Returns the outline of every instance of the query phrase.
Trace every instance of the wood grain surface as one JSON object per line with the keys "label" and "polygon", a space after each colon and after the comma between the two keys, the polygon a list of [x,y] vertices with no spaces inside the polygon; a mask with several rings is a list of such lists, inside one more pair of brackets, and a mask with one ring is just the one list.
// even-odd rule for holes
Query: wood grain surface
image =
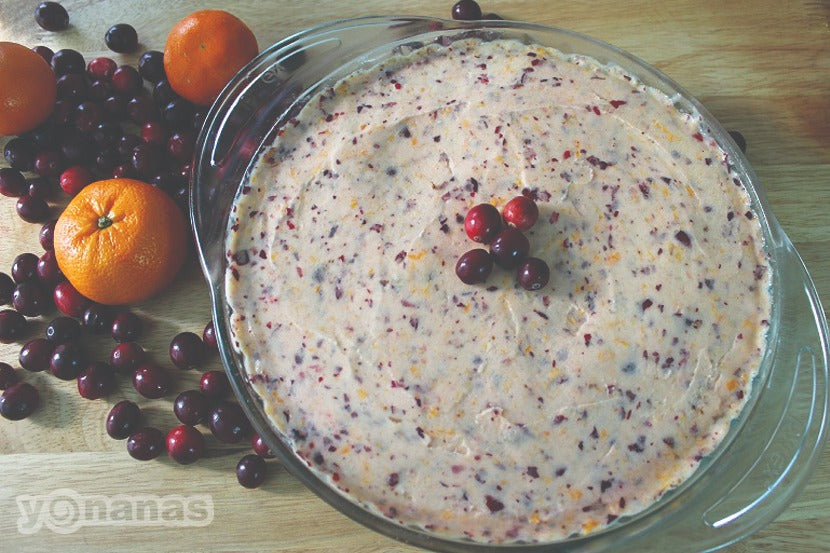
{"label": "wood grain surface", "polygon": [[[41,391],[42,405],[30,419],[14,423],[0,418],[0,552],[230,551],[343,552],[411,552],[416,550],[369,531],[328,507],[272,461],[266,485],[251,491],[238,486],[234,472],[237,460],[248,451],[246,446],[222,446],[208,435],[208,456],[192,466],[178,466],[164,455],[154,462],[138,463],[127,455],[124,442],[110,440],[103,428],[109,407],[124,397],[139,402],[148,423],[167,429],[177,424],[171,410],[173,396],[152,401],[138,397],[125,378],[107,400],[87,401],[79,397],[74,383],[20,370],[22,376]],[[613,43],[661,69],[689,90],[728,128],[740,130],[748,141],[748,157],[766,190],[774,212],[800,252],[817,285],[824,306],[830,304],[830,23],[830,3],[826,0],[697,0],[561,2],[527,0],[502,2],[484,0],[483,8],[508,18],[564,27]],[[175,21],[197,8],[195,3],[183,1],[64,0],[72,25],[66,32],[50,33],[35,25],[33,0],[1,0],[0,5],[0,40],[80,50],[87,59],[108,54],[121,63],[135,63],[137,56],[108,52],[102,39],[108,26],[123,21],[136,26],[143,49],[162,49],[167,32]],[[250,24],[262,48],[295,31],[333,19],[371,15],[412,14],[447,17],[452,1],[359,2],[227,0],[198,2],[198,6],[226,8]],[[173,520],[170,526],[111,525],[37,529],[35,524],[48,499],[54,521],[71,515],[66,506],[73,493],[89,498],[99,495],[112,500],[144,494],[159,496],[207,494],[213,517],[199,516],[198,505],[190,505],[203,526],[183,527]],[[725,549],[729,552],[817,552],[830,550],[830,451],[825,451],[813,480],[783,514],[751,538]],[[199,372],[174,370],[166,355],[170,339],[181,330],[200,332],[210,317],[207,288],[192,258],[174,284],[159,296],[137,307],[147,326],[141,343],[176,375],[177,391],[197,387]],[[15,213],[13,200],[0,197],[0,271],[8,272],[14,256],[25,251],[42,253],[37,237],[39,226],[22,222]],[[0,360],[16,365],[20,344],[0,344]],[[89,348],[102,358],[109,357],[111,339],[90,340]],[[48,317],[34,323],[32,335],[41,333]],[[222,368],[215,356],[203,368]]]}

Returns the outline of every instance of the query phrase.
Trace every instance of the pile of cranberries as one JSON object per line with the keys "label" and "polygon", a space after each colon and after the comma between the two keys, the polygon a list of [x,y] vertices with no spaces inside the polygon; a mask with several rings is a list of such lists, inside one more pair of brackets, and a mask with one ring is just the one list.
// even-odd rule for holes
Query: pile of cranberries
{"label": "pile of cranberries", "polygon": [[494,205],[487,203],[479,204],[470,209],[464,220],[464,228],[469,238],[476,242],[490,245],[490,251],[480,248],[468,251],[459,258],[456,265],[456,275],[466,284],[484,283],[492,271],[494,264],[506,269],[517,269],[517,279],[520,285],[527,290],[539,290],[548,283],[550,275],[548,265],[541,259],[534,257],[528,257],[530,246],[529,241],[524,232],[530,229],[538,219],[539,211],[534,201],[526,196],[517,196],[505,204],[502,214]]}

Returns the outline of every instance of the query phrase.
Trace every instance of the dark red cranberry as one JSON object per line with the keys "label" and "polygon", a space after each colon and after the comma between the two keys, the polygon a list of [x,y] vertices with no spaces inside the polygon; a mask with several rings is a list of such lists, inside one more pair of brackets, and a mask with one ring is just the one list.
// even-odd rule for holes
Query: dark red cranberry
{"label": "dark red cranberry", "polygon": [[115,91],[121,94],[133,94],[140,91],[142,84],[142,80],[138,72],[133,66],[123,65],[115,69],[110,79]]}
{"label": "dark red cranberry", "polygon": [[16,169],[12,168],[2,168],[0,171],[0,194],[9,197],[19,197],[25,194],[28,187],[26,180],[22,173]]}
{"label": "dark red cranberry", "polygon": [[131,160],[133,168],[140,174],[146,176],[150,176],[158,172],[163,166],[165,159],[163,150],[160,147],[149,144],[140,144],[133,149]]}
{"label": "dark red cranberry", "polygon": [[105,44],[112,50],[119,53],[129,53],[135,50],[138,44],[138,39],[136,29],[128,24],[121,23],[114,25],[108,29],[105,35]]}
{"label": "dark red cranberry", "polygon": [[19,197],[16,203],[16,212],[21,219],[29,223],[41,223],[50,218],[50,210],[48,204],[43,198],[28,195]]}
{"label": "dark red cranberry", "polygon": [[19,378],[16,372],[11,365],[0,361],[0,390],[5,390],[9,388],[13,385],[18,382]]}
{"label": "dark red cranberry", "polygon": [[108,415],[106,421],[106,429],[107,433],[111,438],[119,440],[125,439],[131,435],[137,429],[141,419],[141,411],[137,404],[128,400],[122,400],[113,406]]}
{"label": "dark red cranberry", "polygon": [[507,227],[499,233],[490,245],[492,254],[496,263],[503,268],[513,268],[523,261],[527,255],[529,250],[529,242],[526,236],[520,231],[513,227]]}
{"label": "dark red cranberry", "polygon": [[112,170],[112,178],[133,178],[135,174],[135,170],[129,165],[120,164],[122,165],[116,165]]}
{"label": "dark red cranberry", "polygon": [[468,251],[459,258],[456,265],[455,271],[460,280],[466,284],[484,283],[492,271],[493,265],[493,259],[490,253],[486,250],[478,248]]}
{"label": "dark red cranberry", "polygon": [[59,138],[64,129],[62,129],[58,126],[51,124],[47,121],[24,135],[32,141],[38,151],[55,149],[59,144]]}
{"label": "dark red cranberry", "polygon": [[62,281],[56,285],[53,296],[54,302],[57,308],[66,315],[73,317],[80,318],[88,305],[89,300],[78,292],[68,281]]}
{"label": "dark red cranberry", "polygon": [[205,442],[204,437],[200,431],[192,426],[186,425],[180,425],[169,432],[167,436],[167,450],[170,458],[180,464],[184,465],[193,463],[203,456],[205,448]]}
{"label": "dark red cranberry", "polygon": [[165,448],[165,436],[160,430],[154,427],[144,427],[130,435],[127,440],[127,448],[129,455],[138,460],[145,461],[154,459],[160,455]]}
{"label": "dark red cranberry", "polygon": [[44,59],[47,63],[51,65],[51,61],[54,54],[53,49],[43,45],[39,45],[32,48],[32,50]]}
{"label": "dark red cranberry", "polygon": [[165,171],[155,175],[149,181],[150,184],[166,192],[172,196],[176,190],[181,184],[181,177],[174,173]]}
{"label": "dark red cranberry", "polygon": [[85,101],[77,105],[75,117],[75,126],[82,132],[89,133],[96,129],[98,125],[103,119],[103,112],[97,103],[90,101]]}
{"label": "dark red cranberry", "polygon": [[57,81],[56,85],[57,99],[64,100],[76,105],[87,98],[89,94],[89,85],[84,75],[80,73],[71,73],[61,76]]}
{"label": "dark red cranberry", "polygon": [[174,402],[173,410],[178,420],[185,424],[194,425],[205,421],[209,415],[210,403],[208,399],[204,394],[197,390],[188,390],[179,394],[176,398]]}
{"label": "dark red cranberry", "polygon": [[134,341],[140,337],[143,329],[143,324],[140,318],[135,314],[129,311],[122,311],[115,316],[112,327],[112,335],[115,341],[119,342],[130,342]]}
{"label": "dark red cranberry", "polygon": [[166,79],[162,79],[154,85],[152,94],[153,100],[157,106],[162,107],[166,106],[173,100],[180,97],[172,88]]}
{"label": "dark red cranberry", "polygon": [[51,357],[50,366],[50,372],[59,379],[66,380],[74,380],[87,367],[87,359],[85,354],[81,348],[76,344],[72,342],[67,342],[56,347]]}
{"label": "dark red cranberry", "polygon": [[141,129],[141,139],[143,143],[159,146],[166,145],[168,134],[162,122],[152,121],[143,125]]}
{"label": "dark red cranberry", "polygon": [[184,370],[198,367],[203,363],[205,355],[204,344],[199,336],[191,332],[182,332],[175,336],[171,342],[169,348],[169,354],[172,362],[179,368]]}
{"label": "dark red cranberry", "polygon": [[102,80],[98,80],[92,82],[89,86],[89,97],[98,103],[103,113],[110,115],[107,109],[103,104],[107,99],[113,95],[114,91],[112,84],[108,81]]}
{"label": "dark red cranberry", "polygon": [[21,420],[31,415],[35,410],[39,403],[39,394],[36,389],[32,385],[25,382],[19,382],[6,389],[0,397],[0,415],[9,420]]}
{"label": "dark red cranberry", "polygon": [[230,383],[226,373],[218,370],[213,370],[204,372],[200,379],[200,389],[208,398],[215,399],[220,399],[226,396],[230,393],[231,389]]}
{"label": "dark red cranberry", "polygon": [[150,83],[154,84],[165,78],[165,74],[163,62],[163,53],[159,51],[147,51],[140,56],[138,64],[138,69],[141,76]]}
{"label": "dark red cranberry", "polygon": [[[39,280],[47,285],[53,286],[65,279],[65,278],[58,265],[54,251],[48,249],[40,258],[37,265],[37,272]],[[47,298],[46,302],[51,303],[51,298]]]}
{"label": "dark red cranberry", "polygon": [[37,278],[37,269],[38,257],[32,253],[27,252],[17,255],[13,261],[11,269],[11,275],[15,282],[18,283],[36,280]]}
{"label": "dark red cranberry", "polygon": [[742,153],[746,153],[747,143],[745,137],[738,131],[731,130],[727,132],[736,144]]}
{"label": "dark red cranberry", "polygon": [[143,396],[150,399],[157,399],[163,397],[169,393],[171,386],[171,380],[166,370],[160,366],[152,363],[146,363],[135,370],[133,377],[133,385],[137,392]]}
{"label": "dark red cranberry", "polygon": [[162,116],[164,120],[170,127],[175,129],[187,127],[191,126],[195,110],[194,105],[190,102],[182,98],[174,98],[163,107],[162,112]]}
{"label": "dark red cranberry", "polygon": [[169,156],[175,160],[183,162],[192,159],[195,145],[195,133],[190,130],[180,130],[171,135],[167,142],[167,149]]}
{"label": "dark red cranberry", "polygon": [[503,17],[502,17],[496,13],[492,12],[488,12],[490,13],[483,14],[481,19],[484,20],[495,21],[499,20],[503,20]]}
{"label": "dark red cranberry", "polygon": [[127,98],[119,94],[114,94],[105,99],[104,104],[103,103],[104,110],[110,118],[119,120],[127,117],[127,107],[128,103]]}
{"label": "dark red cranberry", "polygon": [[532,291],[538,290],[546,286],[549,281],[550,275],[550,270],[547,264],[543,260],[533,257],[528,257],[519,267],[517,274],[517,278],[519,283],[524,289]]}
{"label": "dark red cranberry", "polygon": [[114,390],[116,385],[115,373],[112,367],[105,363],[99,362],[93,362],[77,377],[77,383],[79,394],[83,398],[91,400],[99,399],[106,396]]}
{"label": "dark red cranberry", "polygon": [[470,209],[465,218],[464,225],[465,231],[469,238],[476,242],[488,244],[492,241],[502,228],[502,219],[497,207],[486,203],[477,205]]}
{"label": "dark red cranberry", "polygon": [[159,111],[148,96],[143,95],[141,96],[135,96],[130,99],[127,105],[127,111],[130,119],[136,124],[141,125],[150,121],[156,121],[160,119]]}
{"label": "dark red cranberry", "polygon": [[216,336],[215,331],[214,321],[212,320],[208,322],[203,331],[202,338],[204,345],[205,343],[206,352],[214,352],[218,351],[218,345]]}
{"label": "dark red cranberry", "polygon": [[93,334],[103,335],[111,333],[114,317],[114,313],[111,307],[96,303],[91,303],[84,312],[82,320],[84,329]]}
{"label": "dark red cranberry", "polygon": [[79,341],[81,335],[81,326],[78,320],[70,317],[57,317],[48,324],[45,332],[46,338],[56,344]]}
{"label": "dark red cranberry", "polygon": [[28,317],[36,317],[41,315],[47,313],[51,305],[49,294],[44,289],[42,285],[36,281],[30,281],[17,284],[13,293],[12,302],[13,307],[21,314]]}
{"label": "dark red cranberry", "polygon": [[61,76],[72,73],[84,73],[86,66],[83,56],[75,50],[69,49],[61,49],[54,53],[51,61],[52,69],[57,76]]}
{"label": "dark red cranberry", "polygon": [[54,250],[54,229],[57,221],[54,219],[43,224],[39,233],[39,241],[44,250],[49,251]]}
{"label": "dark red cranberry", "polygon": [[219,440],[226,443],[237,443],[250,434],[251,430],[250,424],[242,409],[238,404],[227,401],[224,401],[213,407],[209,414],[208,423],[211,430],[215,437]]}
{"label": "dark red cranberry", "polygon": [[67,165],[83,165],[94,159],[95,151],[94,143],[90,136],[80,132],[76,129],[70,129],[63,137],[61,143],[61,150],[67,162]]}
{"label": "dark red cranberry", "polygon": [[58,177],[65,166],[65,161],[62,155],[55,151],[45,151],[38,154],[35,159],[34,170],[38,175],[46,177]]}
{"label": "dark red cranberry", "polygon": [[104,147],[113,147],[119,155],[118,146],[120,140],[123,135],[123,131],[119,125],[115,123],[107,121],[104,121],[98,124],[98,125],[93,133],[93,139],[95,143],[99,148]]}
{"label": "dark red cranberry", "polygon": [[52,113],[49,120],[54,125],[62,127],[64,131],[66,126],[71,124],[73,120],[75,111],[76,103],[71,101],[58,99],[55,103]]}
{"label": "dark red cranberry", "polygon": [[539,211],[535,202],[531,199],[525,196],[517,196],[507,202],[503,210],[503,216],[506,223],[515,227],[521,231],[526,231],[532,227],[538,219]]}
{"label": "dark red cranberry", "polygon": [[57,345],[53,342],[44,338],[37,338],[26,343],[20,350],[18,359],[21,367],[32,372],[40,372],[50,369],[51,358]]}
{"label": "dark red cranberry", "polygon": [[142,142],[138,135],[131,134],[124,134],[119,140],[117,150],[122,161],[130,161],[131,159],[134,148]]}
{"label": "dark red cranberry", "polygon": [[113,367],[119,372],[123,374],[133,374],[135,370],[145,362],[146,358],[146,354],[139,344],[132,342],[125,342],[117,345],[112,351],[110,362]]}
{"label": "dark red cranberry", "polygon": [[37,178],[30,179],[28,183],[28,195],[34,197],[44,200],[50,199],[54,195],[55,189],[52,179],[48,179],[43,177],[35,177]]}
{"label": "dark red cranberry", "polygon": [[452,18],[456,20],[462,20],[467,21],[480,20],[482,17],[482,12],[478,3],[474,0],[460,0],[454,4],[452,8]]}
{"label": "dark red cranberry", "polygon": [[10,276],[5,273],[0,273],[0,305],[6,305],[11,303],[13,291],[14,291],[15,284],[13,280]]}
{"label": "dark red cranberry", "polygon": [[4,157],[11,167],[20,171],[29,171],[33,170],[36,153],[36,148],[34,144],[30,139],[18,137],[10,140],[6,143],[4,150]]}
{"label": "dark red cranberry", "polygon": [[69,16],[66,10],[61,4],[51,1],[45,1],[38,4],[35,9],[35,19],[38,25],[45,30],[50,31],[61,31],[66,29],[69,24]]}
{"label": "dark red cranberry", "polygon": [[27,322],[25,317],[17,311],[8,309],[0,311],[0,343],[9,343],[17,341],[25,336],[27,328]]}
{"label": "dark red cranberry", "polygon": [[256,454],[266,459],[274,458],[275,455],[268,445],[265,442],[258,433],[254,433],[252,439],[252,448]]}
{"label": "dark red cranberry", "polygon": [[264,458],[256,454],[248,454],[241,458],[236,467],[236,471],[238,482],[243,486],[251,489],[259,487],[264,481],[266,476],[267,466]]}
{"label": "dark red cranberry", "polygon": [[92,81],[109,81],[117,68],[116,62],[110,58],[106,57],[97,57],[90,61],[87,66],[87,74]]}
{"label": "dark red cranberry", "polygon": [[70,196],[75,196],[84,188],[94,180],[92,173],[85,166],[76,165],[66,169],[61,173],[59,181],[60,186],[63,191]]}

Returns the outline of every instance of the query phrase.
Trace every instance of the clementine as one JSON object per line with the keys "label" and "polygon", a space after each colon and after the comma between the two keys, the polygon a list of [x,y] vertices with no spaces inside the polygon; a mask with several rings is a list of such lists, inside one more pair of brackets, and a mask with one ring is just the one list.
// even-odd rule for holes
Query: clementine
{"label": "clementine", "polygon": [[59,267],[72,285],[83,295],[99,303],[111,305],[131,304],[145,300],[169,284],[182,265],[185,255],[187,235],[185,220],[180,210],[170,197],[162,191],[146,183],[130,179],[110,179],[95,182],[82,189],[71,201],[57,221],[54,232],[54,250]]}
{"label": "clementine", "polygon": [[181,96],[199,105],[210,105],[233,76],[258,53],[258,44],[252,31],[239,19],[226,11],[218,10],[201,10],[188,15],[174,26],[167,37],[163,59],[166,75],[173,90]]}
{"label": "clementine", "polygon": [[56,97],[56,79],[51,67],[42,57],[27,47],[11,42],[0,42],[0,135],[12,135],[21,134],[32,129],[45,120],[52,112]]}

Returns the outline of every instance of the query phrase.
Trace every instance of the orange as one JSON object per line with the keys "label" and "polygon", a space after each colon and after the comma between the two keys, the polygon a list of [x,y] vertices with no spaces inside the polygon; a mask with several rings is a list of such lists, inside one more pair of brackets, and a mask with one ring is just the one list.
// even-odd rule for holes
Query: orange
{"label": "orange", "polygon": [[255,35],[241,20],[229,13],[221,10],[203,10],[192,13],[177,23],[168,34],[163,58],[166,75],[173,90],[183,97],[199,105],[210,105],[233,76],[259,52]]}
{"label": "orange", "polygon": [[185,220],[180,210],[170,197],[162,191],[146,183],[130,179],[110,179],[95,182],[82,189],[71,201],[57,221],[54,232],[54,251],[60,269],[74,287],[83,295],[99,303],[111,305],[128,305],[145,300],[169,284],[181,267],[185,257],[187,234]]}
{"label": "orange", "polygon": [[0,42],[0,135],[13,135],[25,133],[44,121],[52,112],[56,97],[56,79],[51,67],[42,57],[27,47],[11,42]]}

